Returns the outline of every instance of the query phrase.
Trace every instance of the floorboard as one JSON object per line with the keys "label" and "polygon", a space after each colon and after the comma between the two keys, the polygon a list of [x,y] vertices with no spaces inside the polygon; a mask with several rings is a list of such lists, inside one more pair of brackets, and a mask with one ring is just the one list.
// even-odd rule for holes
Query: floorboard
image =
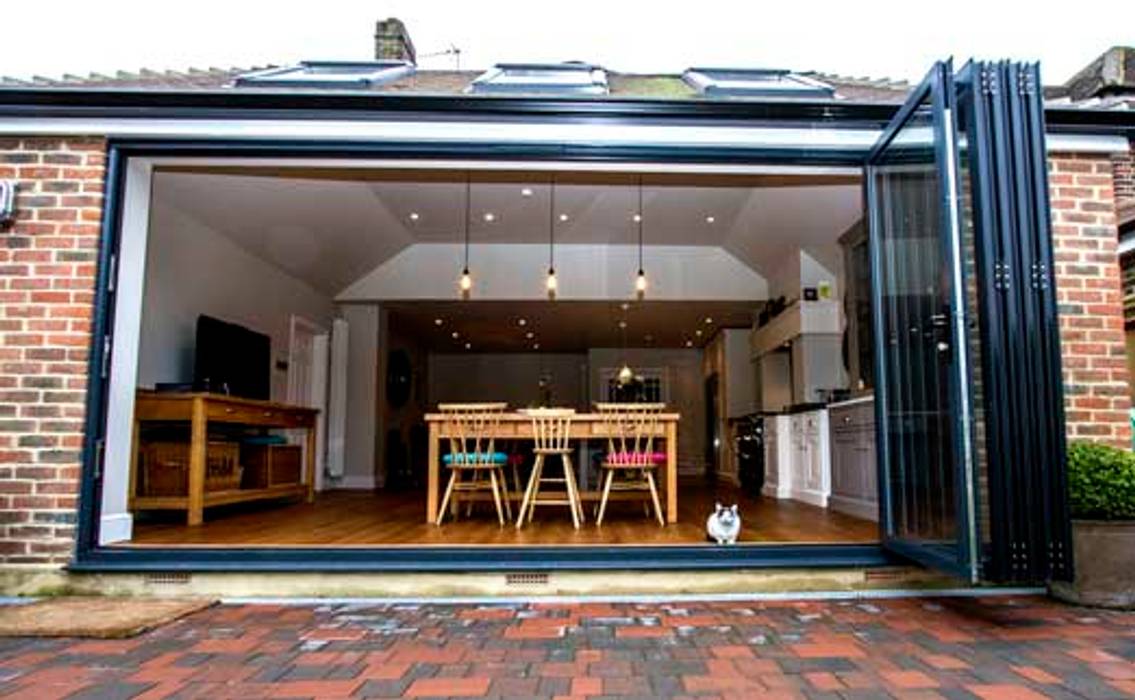
{"label": "floorboard", "polygon": [[183,514],[146,515],[136,521],[133,540],[127,546],[197,545],[202,546],[351,546],[656,545],[685,545],[706,543],[705,522],[716,500],[726,504],[738,503],[743,522],[740,540],[747,543],[869,543],[878,541],[878,527],[876,523],[794,501],[745,497],[734,487],[683,483],[680,487],[679,522],[663,527],[645,516],[640,502],[611,503],[602,527],[595,526],[592,508],[587,506],[587,522],[575,531],[567,507],[549,507],[538,509],[533,523],[518,531],[511,523],[499,528],[492,504],[478,504],[472,517],[446,521],[441,527],[424,523],[424,495],[419,492],[393,493],[378,491],[332,491],[319,494],[315,503],[264,503],[208,509],[204,525],[193,527],[184,526]]}

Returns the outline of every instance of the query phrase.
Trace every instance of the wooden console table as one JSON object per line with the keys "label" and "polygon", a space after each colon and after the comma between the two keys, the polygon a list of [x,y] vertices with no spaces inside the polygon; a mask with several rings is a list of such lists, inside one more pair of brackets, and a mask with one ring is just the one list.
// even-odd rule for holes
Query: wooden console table
{"label": "wooden console table", "polygon": [[[136,393],[134,434],[129,487],[131,510],[186,510],[188,526],[199,525],[203,522],[203,512],[206,507],[258,500],[292,497],[305,497],[309,503],[314,500],[316,430],[317,409],[209,393],[169,393],[140,390]],[[303,482],[265,487],[205,492],[207,432],[209,422],[256,427],[306,430]],[[143,422],[189,422],[190,430],[187,491],[185,496],[159,496],[149,497],[137,495],[137,459],[141,428]]]}

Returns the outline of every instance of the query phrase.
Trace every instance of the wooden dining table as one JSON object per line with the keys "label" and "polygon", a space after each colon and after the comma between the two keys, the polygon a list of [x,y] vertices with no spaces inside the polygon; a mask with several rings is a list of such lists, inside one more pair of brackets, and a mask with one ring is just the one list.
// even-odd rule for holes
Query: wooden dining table
{"label": "wooden dining table", "polygon": [[[662,466],[664,473],[662,481],[665,493],[665,518],[668,523],[675,523],[678,519],[677,486],[677,437],[680,414],[668,412],[659,414],[655,437],[664,440],[666,460]],[[428,488],[426,508],[426,522],[436,523],[439,503],[441,476],[441,441],[453,437],[447,433],[447,416],[440,413],[427,413],[424,418],[428,426],[429,443]],[[532,418],[521,410],[502,414],[491,436],[497,439],[508,440],[534,440]],[[605,417],[598,413],[576,413],[571,422],[571,440],[604,440],[609,436]],[[598,491],[583,491],[580,495],[585,500],[596,500],[599,496]]]}

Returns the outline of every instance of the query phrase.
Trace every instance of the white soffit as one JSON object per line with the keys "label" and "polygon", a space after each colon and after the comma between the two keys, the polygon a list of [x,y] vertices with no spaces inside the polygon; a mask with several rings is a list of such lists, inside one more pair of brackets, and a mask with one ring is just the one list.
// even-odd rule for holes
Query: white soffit
{"label": "white soffit", "polygon": [[[778,149],[870,151],[882,130],[821,127],[720,126],[709,124],[663,125],[536,122],[448,121],[246,120],[12,117],[0,119],[0,135],[92,135],[161,139],[320,141],[371,143],[382,142],[535,144],[651,146],[675,148]],[[1128,147],[1123,136],[1051,133],[1047,137],[1047,151],[1124,152]]]}

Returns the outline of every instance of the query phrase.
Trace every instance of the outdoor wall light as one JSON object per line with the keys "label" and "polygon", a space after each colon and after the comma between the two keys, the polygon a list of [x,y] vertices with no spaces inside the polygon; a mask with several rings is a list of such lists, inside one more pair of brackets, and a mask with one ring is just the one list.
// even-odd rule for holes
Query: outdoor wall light
{"label": "outdoor wall light", "polygon": [[15,181],[5,180],[0,180],[0,226],[6,227],[12,225],[15,220],[15,207],[16,185]]}

